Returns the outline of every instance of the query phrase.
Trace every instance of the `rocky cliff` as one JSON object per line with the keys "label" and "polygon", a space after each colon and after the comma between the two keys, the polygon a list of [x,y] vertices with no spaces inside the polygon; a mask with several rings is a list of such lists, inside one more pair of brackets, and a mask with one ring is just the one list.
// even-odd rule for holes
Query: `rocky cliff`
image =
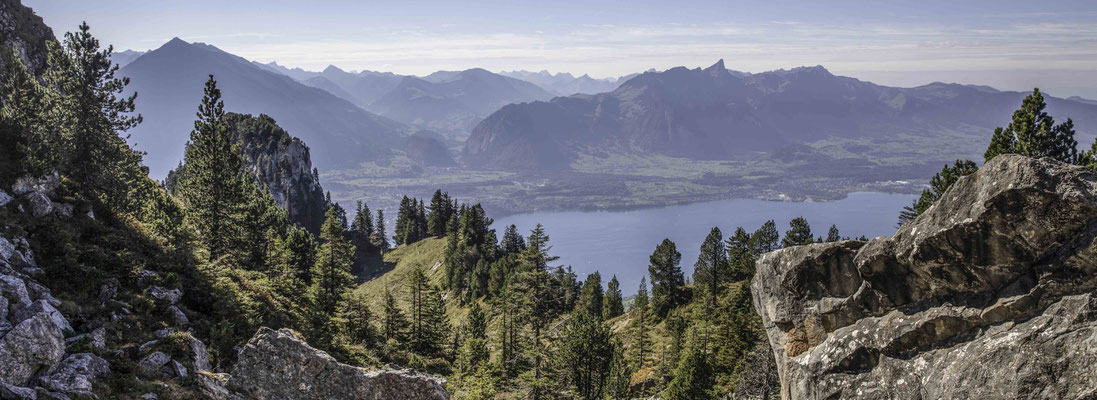
{"label": "rocky cliff", "polygon": [[784,399],[877,398],[1097,398],[1097,270],[1097,172],[1052,161],[1009,155],[992,159],[976,173],[960,180],[929,210],[888,237],[876,238],[867,242],[849,241],[793,247],[766,254],[758,262],[752,286],[755,307],[762,317],[778,365]]}
{"label": "rocky cliff", "polygon": [[31,9],[20,4],[20,0],[0,0],[0,43],[5,44],[0,50],[0,76],[3,76],[8,52],[14,49],[22,61],[32,73],[40,74],[46,63],[47,54],[46,43],[55,40],[52,29],[45,25],[41,17],[35,15]]}

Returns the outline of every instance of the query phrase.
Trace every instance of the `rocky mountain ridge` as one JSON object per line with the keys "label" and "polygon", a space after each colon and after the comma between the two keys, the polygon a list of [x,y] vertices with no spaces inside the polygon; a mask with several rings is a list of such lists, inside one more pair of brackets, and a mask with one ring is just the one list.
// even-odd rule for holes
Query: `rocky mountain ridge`
{"label": "rocky mountain ridge", "polygon": [[988,162],[977,172],[958,181],[925,213],[900,228],[893,237],[880,237],[867,242],[847,241],[786,248],[760,257],[752,287],[755,307],[762,318],[780,370],[783,399],[873,398],[888,399],[943,398],[1091,398],[1097,395],[1097,372],[1092,368],[1097,358],[1097,286],[1097,172],[1051,160],[1002,155]]}

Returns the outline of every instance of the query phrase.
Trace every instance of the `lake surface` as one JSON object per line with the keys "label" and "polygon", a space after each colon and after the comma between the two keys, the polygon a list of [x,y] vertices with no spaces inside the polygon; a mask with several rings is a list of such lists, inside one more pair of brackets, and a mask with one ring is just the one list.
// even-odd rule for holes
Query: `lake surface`
{"label": "lake surface", "polygon": [[828,202],[786,202],[744,199],[734,199],[636,210],[583,212],[575,211],[551,211],[512,215],[496,219],[492,226],[500,236],[507,225],[514,224],[525,237],[539,222],[546,227],[551,247],[550,254],[559,256],[558,265],[571,265],[581,280],[590,272],[601,271],[604,285],[616,273],[624,294],[635,294],[642,277],[647,275],[649,256],[664,238],[673,240],[682,256],[681,267],[687,278],[691,276],[701,243],[714,225],[718,226],[726,239],[740,225],[750,233],[772,218],[783,236],[791,219],[802,215],[808,220],[815,236],[825,236],[831,224],[836,224],[842,237],[887,236],[894,234],[899,210],[915,201],[917,195],[870,192],[850,193],[844,200]]}

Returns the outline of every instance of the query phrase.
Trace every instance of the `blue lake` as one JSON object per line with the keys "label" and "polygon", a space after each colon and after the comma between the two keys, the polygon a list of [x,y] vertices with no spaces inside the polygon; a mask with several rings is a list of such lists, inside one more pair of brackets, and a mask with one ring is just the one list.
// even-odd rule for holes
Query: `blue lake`
{"label": "blue lake", "polygon": [[561,257],[556,264],[570,265],[581,279],[591,272],[600,271],[606,284],[612,275],[617,276],[625,295],[635,294],[642,276],[646,276],[649,256],[664,237],[673,240],[682,254],[681,267],[687,278],[692,277],[693,265],[698,256],[700,244],[713,226],[718,226],[726,239],[739,225],[752,232],[771,218],[777,223],[778,231],[783,235],[791,219],[802,215],[809,221],[814,236],[825,236],[830,224],[836,224],[842,237],[889,236],[895,232],[897,217],[901,209],[914,201],[917,195],[870,192],[850,193],[845,199],[829,202],[787,202],[741,199],[734,199],[672,206],[621,211],[599,211],[593,212],[559,211],[540,212],[512,215],[496,219],[492,226],[500,236],[507,225],[515,224],[524,236],[540,222],[550,236],[551,254]]}

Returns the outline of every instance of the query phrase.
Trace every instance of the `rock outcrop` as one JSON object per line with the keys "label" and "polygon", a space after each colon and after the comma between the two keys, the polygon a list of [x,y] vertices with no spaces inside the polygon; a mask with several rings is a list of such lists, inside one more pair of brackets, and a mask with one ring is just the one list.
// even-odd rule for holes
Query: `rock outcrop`
{"label": "rock outcrop", "polygon": [[1049,160],[1009,155],[992,159],[976,173],[961,179],[930,209],[888,238],[809,245],[780,250],[760,257],[752,287],[755,306],[762,318],[779,367],[784,399],[879,398],[1097,398],[1097,278],[1097,172]]}
{"label": "rock outcrop", "polygon": [[242,349],[238,357],[238,361],[227,382],[227,388],[245,398],[262,399],[380,399],[396,400],[449,399],[443,378],[407,370],[382,369],[372,371],[340,363],[324,352],[311,348],[292,331],[285,329],[275,331],[268,328],[262,328]]}

